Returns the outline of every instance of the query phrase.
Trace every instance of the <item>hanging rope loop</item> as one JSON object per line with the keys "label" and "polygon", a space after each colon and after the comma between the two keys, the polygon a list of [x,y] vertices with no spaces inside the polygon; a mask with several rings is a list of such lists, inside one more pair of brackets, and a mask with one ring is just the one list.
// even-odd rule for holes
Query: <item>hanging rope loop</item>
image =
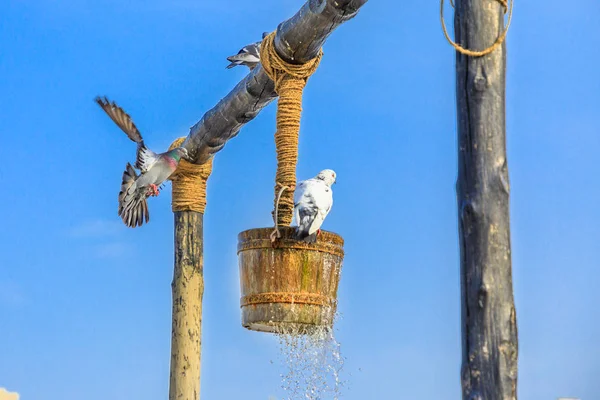
{"label": "hanging rope loop", "polygon": [[[192,211],[204,213],[206,205],[206,193],[207,181],[212,171],[212,158],[207,162],[200,165],[194,164],[182,159],[174,173],[169,178],[172,182],[172,212],[185,211]],[[186,138],[182,137],[175,140],[168,149],[172,150],[182,145]]]}
{"label": "hanging rope loop", "polygon": [[[278,221],[278,216],[279,204],[281,197],[284,191],[289,189],[290,188],[286,186],[282,186],[278,194],[275,205],[274,214],[274,221]],[[275,240],[280,238],[281,234],[279,230],[279,227],[276,223],[273,231],[270,236],[271,242],[275,242]],[[276,185],[281,186],[279,183]]]}
{"label": "hanging rope loop", "polygon": [[[302,107],[302,94],[308,79],[316,70],[322,57],[321,49],[317,57],[303,64],[292,64],[285,61],[277,53],[274,45],[275,31],[263,39],[260,52],[261,63],[265,72],[273,81],[275,85],[275,90],[279,96],[277,110],[275,139],[277,155],[277,167],[273,216],[274,218],[275,226],[291,224],[294,206],[293,199],[294,190],[296,183],[296,167],[298,156],[298,140]],[[286,187],[291,189],[279,194],[280,187]]]}
{"label": "hanging rope loop", "polygon": [[[485,49],[480,51],[470,50],[463,47],[452,40],[448,33],[443,14],[444,8],[444,0],[440,0],[440,17],[444,35],[448,42],[459,52],[465,55],[475,57],[479,57],[487,55],[491,53],[502,45],[507,35],[511,23],[514,0],[496,0],[503,6],[505,15],[508,12],[508,19],[504,30],[492,45]],[[454,7],[454,1],[450,0],[452,7]]]}

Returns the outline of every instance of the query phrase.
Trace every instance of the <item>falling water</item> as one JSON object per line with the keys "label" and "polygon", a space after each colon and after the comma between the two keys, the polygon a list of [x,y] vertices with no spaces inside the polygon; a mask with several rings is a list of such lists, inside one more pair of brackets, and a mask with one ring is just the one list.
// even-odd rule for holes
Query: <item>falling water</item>
{"label": "falling water", "polygon": [[340,352],[340,345],[335,339],[333,329],[325,326],[315,327],[308,333],[304,332],[305,328],[295,325],[279,326],[275,334],[279,341],[280,354],[286,373],[281,374],[282,381],[281,386],[285,393],[284,400],[318,400],[331,399],[338,400],[341,395],[341,390],[345,383],[341,378],[340,374],[344,364],[344,360]]}

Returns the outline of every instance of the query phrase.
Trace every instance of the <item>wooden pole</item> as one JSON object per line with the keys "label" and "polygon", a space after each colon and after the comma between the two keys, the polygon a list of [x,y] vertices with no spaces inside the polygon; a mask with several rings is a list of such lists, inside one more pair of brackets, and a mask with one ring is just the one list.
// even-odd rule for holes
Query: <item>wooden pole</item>
{"label": "wooden pole", "polygon": [[204,290],[203,273],[203,213],[191,211],[174,212],[175,266],[172,287],[173,308],[169,400],[193,400],[200,399],[201,341],[202,302]]}
{"label": "wooden pole", "polygon": [[[481,57],[470,57],[457,52],[456,65],[458,140],[458,166],[457,195],[459,222],[461,269],[462,325],[462,391],[464,400],[516,400],[518,340],[512,281],[509,212],[509,184],[506,154],[505,106],[506,43],[488,55]],[[500,2],[493,0],[456,0],[455,31],[458,44],[470,49],[483,49],[492,44],[503,31],[504,21],[504,9]]]}

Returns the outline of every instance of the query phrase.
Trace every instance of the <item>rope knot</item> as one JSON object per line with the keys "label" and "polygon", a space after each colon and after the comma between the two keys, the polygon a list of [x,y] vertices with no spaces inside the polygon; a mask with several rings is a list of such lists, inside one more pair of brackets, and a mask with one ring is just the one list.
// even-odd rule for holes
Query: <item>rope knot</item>
{"label": "rope knot", "polygon": [[321,48],[317,57],[303,64],[295,64],[289,63],[281,58],[275,49],[274,40],[276,33],[275,31],[265,37],[261,43],[260,52],[260,58],[263,68],[267,74],[275,84],[275,89],[279,96],[281,96],[280,89],[284,80],[292,80],[303,81],[302,89],[310,76],[315,72],[319,65],[323,53]]}
{"label": "rope knot", "polygon": [[[204,213],[206,205],[206,191],[207,181],[212,171],[212,166],[213,160],[212,157],[209,161],[203,164],[194,164],[182,159],[174,173],[169,178],[172,182],[172,212],[183,211],[192,211]],[[182,145],[186,138],[182,137],[175,140],[168,149],[172,150]]]}
{"label": "rope knot", "polygon": [[276,51],[274,44],[276,32],[272,32],[263,39],[260,51],[260,58],[263,69],[275,85],[275,90],[279,96],[277,109],[275,138],[277,153],[277,166],[274,207],[273,214],[276,226],[281,225],[290,225],[292,220],[294,206],[293,201],[294,190],[288,190],[282,195],[279,191],[281,187],[296,188],[296,167],[298,156],[298,139],[302,107],[302,99],[303,91],[308,79],[317,69],[323,54],[322,49],[315,58],[303,64],[292,64],[282,59]]}

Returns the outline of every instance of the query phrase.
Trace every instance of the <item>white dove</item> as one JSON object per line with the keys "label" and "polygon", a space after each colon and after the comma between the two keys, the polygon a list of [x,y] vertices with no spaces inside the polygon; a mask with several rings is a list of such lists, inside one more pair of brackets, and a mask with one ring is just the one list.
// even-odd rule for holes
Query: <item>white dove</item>
{"label": "white dove", "polygon": [[332,169],[327,169],[320,172],[316,177],[305,180],[298,183],[294,195],[294,212],[297,226],[296,231],[296,239],[309,243],[316,243],[317,236],[320,232],[320,228],[332,207],[333,201],[332,190],[331,186],[336,182],[336,174]]}

